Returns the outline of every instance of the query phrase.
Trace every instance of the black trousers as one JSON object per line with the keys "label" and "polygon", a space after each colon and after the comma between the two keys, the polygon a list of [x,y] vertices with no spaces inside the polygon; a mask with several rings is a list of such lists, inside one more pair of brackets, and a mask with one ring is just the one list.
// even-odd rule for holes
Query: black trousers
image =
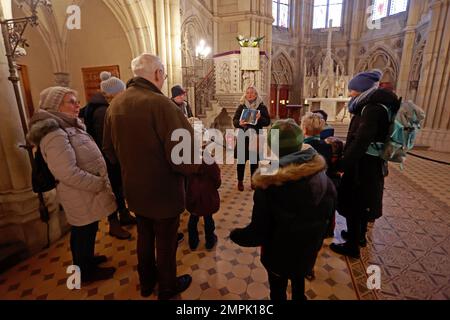
{"label": "black trousers", "polygon": [[[245,171],[245,164],[239,164],[238,163],[237,168],[238,181],[244,181]],[[252,164],[250,165],[251,173],[251,177],[255,173],[259,166],[259,164]]]}
{"label": "black trousers", "polygon": [[[158,220],[146,218],[138,215],[136,216],[138,237],[137,242],[138,268],[138,272],[140,280],[141,289],[151,289],[157,281],[159,284],[159,292],[173,292],[176,288],[176,261],[177,239],[177,232],[180,220],[179,216],[174,218]],[[156,258],[155,255],[155,246],[156,248]]]}
{"label": "black trousers", "polygon": [[[105,160],[107,165],[108,177],[110,181],[113,193],[114,193],[116,199],[118,210],[119,211],[123,211],[126,207],[125,198],[123,192],[122,180],[121,173],[121,168],[119,164],[111,164],[107,159],[105,156]],[[116,213],[112,214],[117,217]]]}
{"label": "black trousers", "polygon": [[366,236],[368,225],[368,216],[366,211],[362,210],[362,212],[349,215],[346,219],[347,224],[348,238],[347,243],[351,248],[355,249],[359,249],[359,241]]}
{"label": "black trousers", "polygon": [[[268,270],[267,270],[270,288],[270,296],[271,300],[276,301],[287,301],[287,292],[286,294],[289,278],[287,277],[281,276],[274,273]],[[290,279],[291,281],[292,296],[292,300],[296,301],[300,301],[307,300],[304,293],[305,289],[305,282],[304,277],[299,277],[294,279]]]}
{"label": "black trousers", "polygon": [[[205,235],[206,241],[213,241],[214,237],[215,225],[214,219],[213,221],[213,215],[203,216]],[[192,214],[190,214],[188,225],[189,238],[190,238],[196,241],[199,241],[198,228],[198,224],[200,217]]]}
{"label": "black trousers", "polygon": [[94,266],[93,266],[92,262],[94,255],[96,234],[98,230],[98,221],[88,225],[79,227],[74,226],[73,225],[71,229],[70,244],[73,260],[73,264],[79,267],[82,273],[82,275],[90,272]]}

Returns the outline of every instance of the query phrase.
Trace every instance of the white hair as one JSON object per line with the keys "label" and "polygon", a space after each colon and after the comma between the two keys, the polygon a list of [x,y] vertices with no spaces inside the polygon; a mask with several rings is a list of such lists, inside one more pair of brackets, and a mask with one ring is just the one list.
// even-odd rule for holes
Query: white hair
{"label": "white hair", "polygon": [[144,53],[132,60],[131,65],[132,71],[134,75],[140,77],[144,78],[148,80],[154,80],[154,73],[160,69],[164,71],[164,67],[159,57],[148,53]]}

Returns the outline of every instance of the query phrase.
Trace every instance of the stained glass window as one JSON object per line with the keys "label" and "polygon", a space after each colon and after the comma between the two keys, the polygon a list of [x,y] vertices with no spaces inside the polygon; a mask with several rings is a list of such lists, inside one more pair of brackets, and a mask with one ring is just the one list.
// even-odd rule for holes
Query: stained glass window
{"label": "stained glass window", "polygon": [[408,6],[408,0],[374,0],[373,5],[373,20],[376,20],[384,18],[388,16],[389,15],[394,15],[406,11]]}
{"label": "stained glass window", "polygon": [[314,0],[313,26],[313,30],[314,29],[328,28],[330,20],[332,20],[332,27],[340,27],[342,23],[342,14],[343,0]]}
{"label": "stained glass window", "polygon": [[393,15],[398,13],[403,12],[407,10],[408,2],[408,0],[391,0],[390,13],[390,15]]}
{"label": "stained glass window", "polygon": [[274,21],[272,25],[288,29],[289,27],[289,15],[290,11],[289,4],[289,0],[273,0],[272,3],[272,9]]}

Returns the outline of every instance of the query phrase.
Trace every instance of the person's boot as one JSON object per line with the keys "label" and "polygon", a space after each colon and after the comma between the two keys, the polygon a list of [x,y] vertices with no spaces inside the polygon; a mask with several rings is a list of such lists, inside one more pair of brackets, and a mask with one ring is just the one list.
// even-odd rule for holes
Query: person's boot
{"label": "person's boot", "polygon": [[113,276],[116,270],[116,268],[112,267],[101,268],[99,267],[95,267],[88,271],[82,272],[81,273],[81,277],[82,283],[87,284],[97,281],[106,280],[113,278]]}
{"label": "person's boot", "polygon": [[122,226],[135,225],[136,225],[136,218],[131,215],[129,210],[126,208],[124,209],[119,211],[119,217],[120,223]]}
{"label": "person's boot", "polygon": [[177,282],[175,290],[173,291],[160,292],[158,298],[160,300],[168,300],[172,298],[180,293],[184,292],[190,285],[192,281],[192,277],[191,276],[186,274],[181,276],[177,278]]}
{"label": "person's boot", "polygon": [[131,238],[131,234],[126,230],[122,228],[120,224],[118,219],[114,219],[109,221],[110,226],[109,233],[112,236],[117,238],[121,240],[125,240]]}
{"label": "person's boot", "polygon": [[147,286],[141,284],[140,292],[142,297],[149,297],[153,292],[156,285],[156,281],[153,282],[152,282]]}
{"label": "person's boot", "polygon": [[196,235],[194,235],[190,233],[189,236],[189,246],[192,251],[195,251],[198,247],[199,243],[199,239],[198,234]]}
{"label": "person's boot", "polygon": [[214,233],[212,236],[207,238],[206,241],[206,242],[205,246],[207,250],[210,250],[214,248],[214,247],[217,243],[217,237]]}
{"label": "person's boot", "polygon": [[241,192],[245,191],[244,190],[244,186],[243,181],[238,181],[238,190]]}
{"label": "person's boot", "polygon": [[355,259],[359,259],[360,257],[360,255],[359,248],[353,248],[349,245],[347,243],[339,244],[332,243],[330,246],[330,248],[333,252],[350,257]]}
{"label": "person's boot", "polygon": [[104,263],[108,261],[108,258],[104,255],[97,255],[99,256],[94,256],[92,259],[92,265],[96,266],[100,264]]}

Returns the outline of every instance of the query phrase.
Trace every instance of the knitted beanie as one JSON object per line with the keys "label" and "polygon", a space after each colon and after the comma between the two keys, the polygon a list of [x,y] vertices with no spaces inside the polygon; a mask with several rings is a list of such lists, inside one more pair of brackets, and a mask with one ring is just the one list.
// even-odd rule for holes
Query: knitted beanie
{"label": "knitted beanie", "polygon": [[77,96],[77,92],[69,88],[55,86],[57,87],[50,87],[44,90],[40,93],[40,97],[39,108],[48,111],[57,111],[62,103],[65,95],[71,93]]}
{"label": "knitted beanie", "polygon": [[172,95],[172,98],[174,98],[186,93],[186,91],[179,85],[175,85],[177,86],[172,87],[171,91]]}
{"label": "knitted beanie", "polygon": [[283,157],[292,153],[300,151],[303,145],[304,137],[302,129],[299,127],[293,119],[287,119],[285,120],[280,120],[274,123],[268,134],[268,143],[271,148],[271,136],[272,130],[279,130],[279,158]]}
{"label": "knitted beanie", "polygon": [[101,91],[109,95],[113,95],[114,96],[123,91],[127,88],[124,82],[116,77],[112,76],[110,72],[109,72],[104,71],[100,73],[100,78],[102,81],[100,85],[101,89]]}
{"label": "knitted beanie", "polygon": [[362,93],[372,88],[376,83],[380,81],[384,73],[380,70],[375,70],[377,69],[368,72],[364,72],[357,74],[349,83],[349,87],[348,85],[349,90],[353,90]]}

